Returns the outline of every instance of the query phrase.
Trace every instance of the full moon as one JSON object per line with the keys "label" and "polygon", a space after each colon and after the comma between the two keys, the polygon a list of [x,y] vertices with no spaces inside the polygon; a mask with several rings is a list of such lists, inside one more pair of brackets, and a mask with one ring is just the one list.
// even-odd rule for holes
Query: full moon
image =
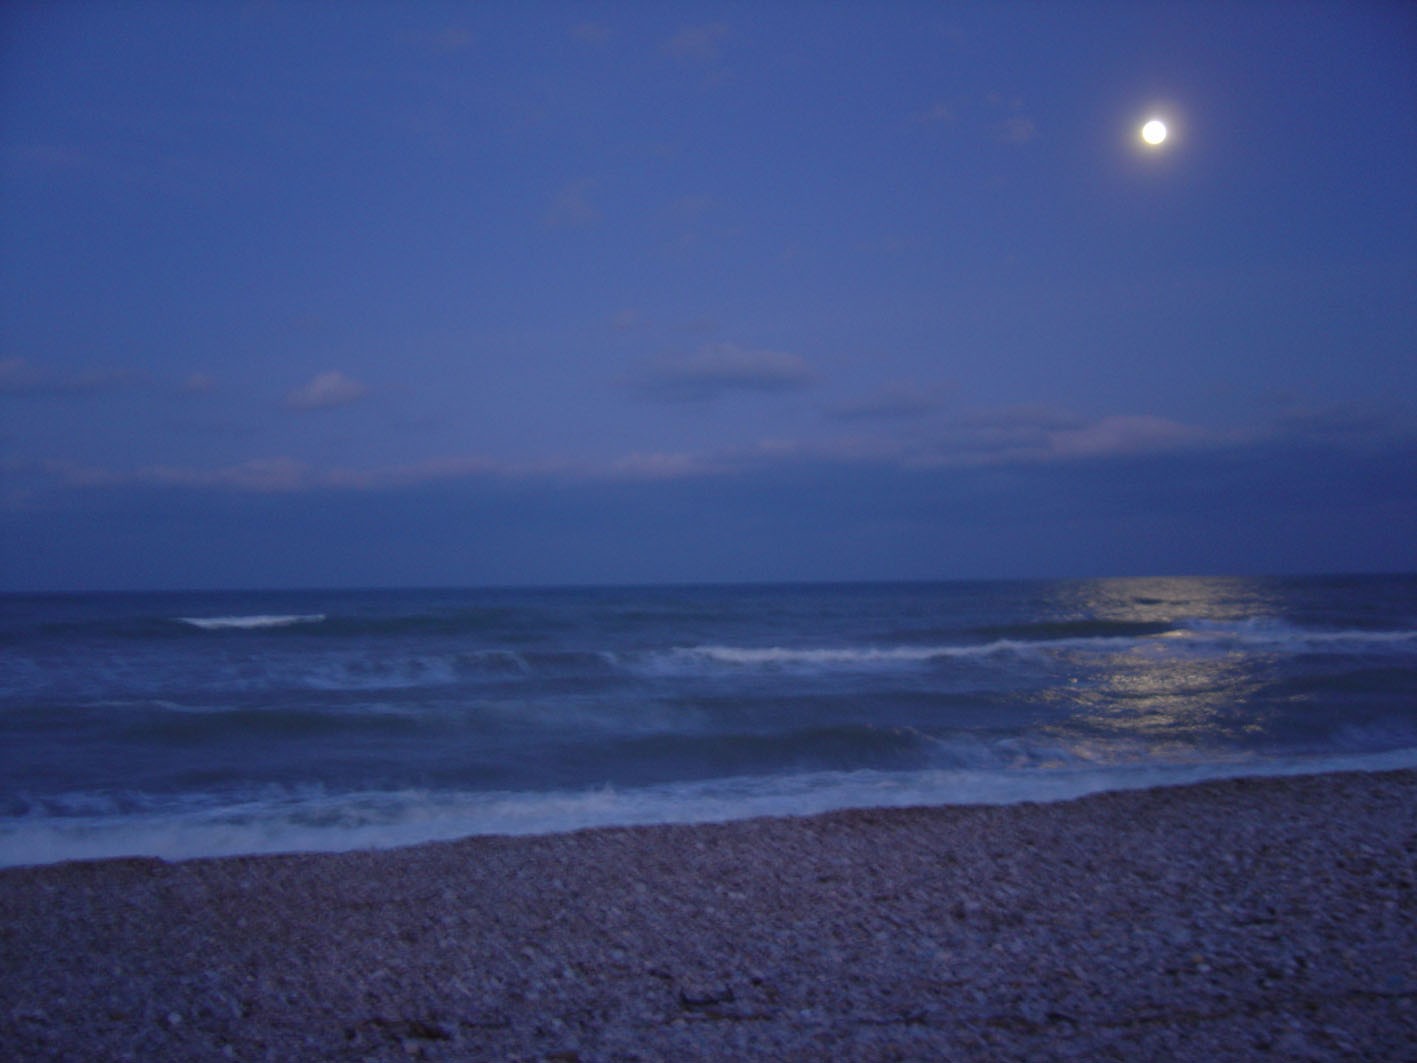
{"label": "full moon", "polygon": [[1141,137],[1148,145],[1157,146],[1166,140],[1168,133],[1166,124],[1158,119],[1151,119],[1144,124],[1141,130]]}

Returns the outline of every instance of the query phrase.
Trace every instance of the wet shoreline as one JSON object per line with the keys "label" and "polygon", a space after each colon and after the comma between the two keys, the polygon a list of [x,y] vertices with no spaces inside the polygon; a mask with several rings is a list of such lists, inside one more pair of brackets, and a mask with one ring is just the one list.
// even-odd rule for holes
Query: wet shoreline
{"label": "wet shoreline", "polygon": [[1152,1058],[1396,1057],[1417,1035],[1417,771],[1218,781],[1043,804],[866,810],[708,825],[610,828],[532,837],[485,837],[374,852],[164,861],[125,859],[0,870],[0,1042],[28,1059],[469,1059]]}

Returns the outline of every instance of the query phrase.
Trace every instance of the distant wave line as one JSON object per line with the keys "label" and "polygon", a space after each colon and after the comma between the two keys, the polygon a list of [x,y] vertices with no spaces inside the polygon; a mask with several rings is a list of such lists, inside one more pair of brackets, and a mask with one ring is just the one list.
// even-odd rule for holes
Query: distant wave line
{"label": "distant wave line", "polygon": [[1372,649],[1400,650],[1417,641],[1417,631],[1312,631],[1292,627],[1235,626],[1184,627],[1156,634],[1034,639],[1007,638],[974,645],[965,644],[887,647],[740,647],[724,645],[703,645],[676,648],[668,652],[670,660],[706,662],[726,666],[767,668],[782,667],[843,667],[922,663],[953,658],[983,658],[999,655],[1023,655],[1055,652],[1061,650],[1115,652],[1132,649],[1236,644],[1288,649],[1299,652],[1328,645],[1366,645]]}
{"label": "distant wave line", "polygon": [[1374,645],[1393,645],[1417,641],[1417,629],[1376,630],[1354,629],[1328,629],[1308,628],[1263,618],[1250,618],[1245,620],[1224,622],[1203,620],[1185,621],[1176,633],[1186,638],[1197,640],[1231,641],[1259,645],[1284,645],[1338,643],[1368,643]]}
{"label": "distant wave line", "polygon": [[241,615],[210,617],[184,617],[176,618],[181,622],[205,630],[240,629],[254,629],[283,627],[301,624],[313,624],[325,621],[327,615],[322,614],[275,614]]}
{"label": "distant wave line", "polygon": [[1136,644],[1138,640],[1128,637],[1099,637],[1095,638],[1041,640],[1003,639],[977,645],[812,648],[772,647],[741,647],[718,645],[679,647],[669,652],[670,658],[682,661],[704,661],[722,665],[771,668],[784,666],[837,667],[923,663],[941,659],[985,657],[1003,653],[1026,653],[1068,647],[1114,648],[1123,644]]}

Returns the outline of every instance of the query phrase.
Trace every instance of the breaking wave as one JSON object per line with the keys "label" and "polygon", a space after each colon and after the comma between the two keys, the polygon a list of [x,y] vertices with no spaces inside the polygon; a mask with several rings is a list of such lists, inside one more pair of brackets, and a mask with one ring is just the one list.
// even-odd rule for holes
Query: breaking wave
{"label": "breaking wave", "polygon": [[466,834],[564,830],[615,823],[693,821],[885,804],[1057,799],[1089,791],[1202,777],[1417,761],[1417,577],[1345,579],[1090,581],[963,585],[545,590],[301,591],[0,598],[0,863],[139,853],[173,856],[394,845]]}
{"label": "breaking wave", "polygon": [[850,809],[1061,801],[1106,791],[1139,789],[1245,776],[1282,776],[1337,771],[1383,771],[1417,767],[1417,748],[1371,754],[1302,757],[1265,761],[1138,763],[1114,767],[1075,763],[1044,770],[819,771],[790,775],[745,776],[644,787],[514,792],[411,789],[334,793],[315,787],[268,787],[237,800],[189,795],[179,800],[117,802],[109,795],[75,795],[68,808],[42,809],[0,822],[0,867],[124,856],[148,856],[174,860],[243,854],[383,849],[476,836],[549,834],[590,828],[725,822],[765,816],[803,816]]}
{"label": "breaking wave", "polygon": [[250,630],[270,628],[280,628],[306,624],[316,624],[326,621],[326,614],[273,614],[203,617],[179,617],[179,622],[204,630],[220,630],[231,629]]}

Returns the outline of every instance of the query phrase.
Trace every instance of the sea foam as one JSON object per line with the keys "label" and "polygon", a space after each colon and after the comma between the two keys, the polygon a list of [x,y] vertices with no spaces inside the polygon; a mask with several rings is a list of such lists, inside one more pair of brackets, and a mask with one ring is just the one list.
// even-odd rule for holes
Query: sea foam
{"label": "sea foam", "polygon": [[1122,767],[1079,765],[1043,771],[833,771],[781,776],[746,776],[625,789],[605,786],[576,791],[502,792],[404,790],[339,794],[307,789],[208,807],[189,802],[143,814],[50,817],[42,814],[10,820],[0,827],[0,867],[126,856],[149,856],[172,860],[238,855],[383,849],[470,837],[536,835],[596,828],[727,822],[767,816],[796,817],[849,809],[1056,802],[1102,792],[1182,785],[1226,778],[1283,776],[1348,771],[1385,771],[1417,768],[1417,747],[1379,753],[1218,762],[1145,762]]}
{"label": "sea foam", "polygon": [[181,622],[205,630],[278,628],[302,624],[315,624],[326,620],[326,614],[264,614],[260,615],[248,615],[205,617],[184,617],[176,618]]}
{"label": "sea foam", "polygon": [[1292,578],[946,584],[501,590],[208,592],[61,597],[16,601],[0,624],[0,862],[148,853],[167,857],[390,845],[473,834],[554,831],[609,824],[707,820],[877,805],[1053,800],[1092,791],[1234,774],[1333,770],[1415,747],[1417,730],[1417,576],[1352,579]]}

